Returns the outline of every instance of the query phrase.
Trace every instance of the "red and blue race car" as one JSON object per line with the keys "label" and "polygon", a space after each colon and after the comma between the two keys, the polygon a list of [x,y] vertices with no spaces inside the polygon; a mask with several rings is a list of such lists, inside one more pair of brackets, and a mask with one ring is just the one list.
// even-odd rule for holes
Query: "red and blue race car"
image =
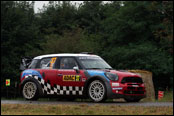
{"label": "red and blue race car", "polygon": [[21,74],[21,81],[20,86],[23,97],[28,100],[36,100],[41,97],[54,96],[58,97],[67,96],[71,99],[80,97],[81,98],[89,98],[95,102],[100,102],[105,100],[108,98],[124,98],[128,102],[137,102],[146,96],[145,88],[141,76],[133,73],[123,71],[119,71],[115,70],[108,64],[99,56],[91,54],[82,53],[80,54],[56,54],[44,55],[38,56],[32,59],[23,58],[21,68],[23,71]]}

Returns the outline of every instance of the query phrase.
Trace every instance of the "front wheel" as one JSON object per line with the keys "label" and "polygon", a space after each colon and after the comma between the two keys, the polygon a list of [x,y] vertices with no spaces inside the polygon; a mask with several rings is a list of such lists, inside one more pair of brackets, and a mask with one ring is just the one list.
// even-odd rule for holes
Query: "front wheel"
{"label": "front wheel", "polygon": [[88,89],[88,94],[90,98],[91,99],[95,102],[100,102],[105,100],[106,98],[106,88],[103,82],[99,80],[94,80],[96,81],[91,82]]}
{"label": "front wheel", "polygon": [[38,98],[38,89],[36,83],[31,81],[26,82],[23,86],[22,91],[23,97],[27,100],[37,100]]}

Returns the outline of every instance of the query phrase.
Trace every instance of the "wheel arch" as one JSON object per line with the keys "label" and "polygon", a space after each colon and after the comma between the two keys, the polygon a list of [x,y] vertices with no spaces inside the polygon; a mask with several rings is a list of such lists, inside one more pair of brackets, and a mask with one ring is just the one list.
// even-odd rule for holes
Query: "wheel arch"
{"label": "wheel arch", "polygon": [[110,93],[111,88],[110,83],[108,80],[101,76],[97,75],[91,77],[85,82],[83,94],[86,96],[84,97],[88,97],[88,93],[86,92],[88,92],[88,88],[91,82],[93,82],[95,80],[99,80],[103,82],[106,88],[107,98],[109,94],[107,93]]}
{"label": "wheel arch", "polygon": [[21,83],[20,86],[20,91],[19,89],[20,94],[22,94],[22,90],[25,83],[30,81],[35,83],[38,89],[39,95],[39,97],[44,96],[43,89],[42,91],[42,87],[39,83],[38,80],[34,79],[36,78],[31,77],[35,75],[33,75],[31,76],[29,77],[24,79]]}

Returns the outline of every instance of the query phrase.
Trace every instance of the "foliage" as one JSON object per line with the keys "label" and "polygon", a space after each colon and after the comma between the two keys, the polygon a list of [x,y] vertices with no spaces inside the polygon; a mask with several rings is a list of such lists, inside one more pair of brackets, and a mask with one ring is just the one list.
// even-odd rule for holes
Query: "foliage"
{"label": "foliage", "polygon": [[5,1],[1,1],[1,82],[2,88],[0,89],[4,89],[5,83],[5,79],[11,79],[12,84],[10,85],[15,86],[14,82],[19,82],[20,77],[19,79],[20,73],[19,68],[21,57],[26,55],[28,51],[32,50],[33,48],[38,49],[38,39],[40,35],[39,32],[37,25],[35,21],[36,20],[33,7],[34,3],[32,1],[31,3],[25,2],[19,2]]}
{"label": "foliage", "polygon": [[45,37],[45,42],[41,43],[41,47],[43,48],[44,54],[57,53],[78,53],[86,51],[93,51],[92,42],[88,41],[87,42],[87,37],[85,36],[80,28],[76,29],[73,29],[75,30],[68,32],[70,31],[65,31],[63,34],[63,36],[58,36],[54,34],[48,35]]}

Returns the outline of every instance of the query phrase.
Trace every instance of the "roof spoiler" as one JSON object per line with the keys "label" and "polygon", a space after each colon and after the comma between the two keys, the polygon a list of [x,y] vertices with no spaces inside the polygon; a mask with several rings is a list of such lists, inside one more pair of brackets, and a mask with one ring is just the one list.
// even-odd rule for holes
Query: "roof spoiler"
{"label": "roof spoiler", "polygon": [[22,57],[21,60],[20,66],[20,70],[24,70],[28,68],[29,64],[30,65],[33,58],[29,57]]}

